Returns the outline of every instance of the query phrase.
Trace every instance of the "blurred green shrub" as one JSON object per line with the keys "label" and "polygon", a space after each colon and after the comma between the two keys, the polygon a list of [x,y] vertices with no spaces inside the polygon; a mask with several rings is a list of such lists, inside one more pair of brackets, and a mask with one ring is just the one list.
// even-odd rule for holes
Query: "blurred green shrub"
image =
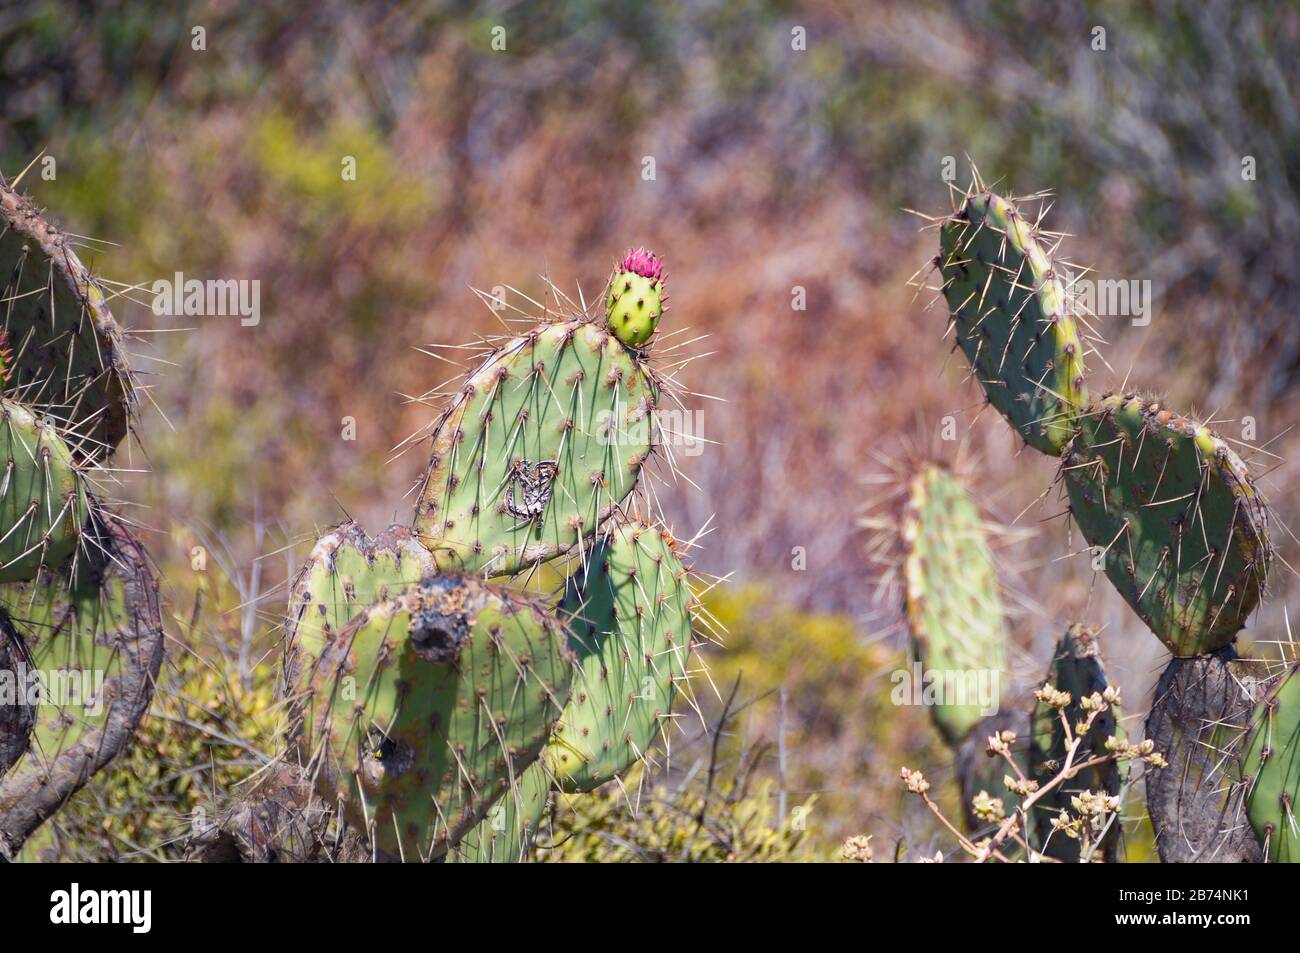
{"label": "blurred green shrub", "polygon": [[[802,831],[785,819],[776,817],[776,793],[770,780],[758,784],[752,794],[731,784],[706,798],[702,782],[697,780],[683,790],[658,784],[645,790],[621,790],[613,784],[586,795],[556,795],[555,816],[549,830],[544,826],[536,854],[542,862],[793,862],[819,859]],[[809,798],[800,805],[810,810],[814,799]]]}

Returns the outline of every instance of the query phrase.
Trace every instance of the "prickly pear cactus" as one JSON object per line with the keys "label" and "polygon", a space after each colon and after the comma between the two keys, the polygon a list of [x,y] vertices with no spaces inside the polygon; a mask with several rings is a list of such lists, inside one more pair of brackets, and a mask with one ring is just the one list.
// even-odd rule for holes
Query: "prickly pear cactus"
{"label": "prickly pear cactus", "polygon": [[643,248],[627,251],[615,264],[606,295],[606,315],[610,329],[623,344],[636,348],[644,346],[654,333],[662,315],[667,309],[665,303],[668,298],[664,290],[666,277],[661,258]]}
{"label": "prickly pear cactus", "polygon": [[[535,829],[553,789],[588,790],[642,760],[669,723],[671,704],[687,674],[693,600],[676,542],[658,526],[628,516],[641,505],[625,504],[656,445],[654,410],[664,386],[648,364],[647,345],[664,310],[662,261],[642,249],[621,258],[607,292],[606,319],[570,310],[558,321],[550,313],[528,333],[490,347],[435,425],[411,531],[394,526],[374,541],[349,522],[323,535],[291,587],[285,686],[291,712],[284,772],[303,783],[268,785],[260,803],[292,814],[308,785],[364,839],[377,859],[513,862],[528,858]],[[485,578],[512,575],[567,554],[581,570],[553,606]],[[200,849],[207,855],[224,843],[249,843],[242,820],[255,808],[239,804]],[[274,853],[259,843],[253,859]],[[565,310],[574,303],[556,292]]]}
{"label": "prickly pear cactus", "polygon": [[487,815],[448,852],[447,861],[459,863],[518,863],[528,861],[539,826],[544,818],[554,783],[541,762],[537,762],[523,772],[517,784],[503,794],[489,809]]}
{"label": "prickly pear cactus", "polygon": [[988,399],[1030,446],[1055,457],[1071,436],[1074,417],[1087,401],[1082,337],[1075,320],[1067,310],[1063,288],[1032,226],[1011,202],[985,189],[964,196],[951,216],[942,223],[938,264],[957,339]]}
{"label": "prickly pear cactus", "polygon": [[[951,472],[933,464],[924,466],[912,480],[900,527],[904,553],[905,609],[916,659],[937,678],[951,679],[958,692],[971,689],[970,679],[982,675],[1000,680],[1005,672],[1006,627],[996,571],[979,511],[961,483]],[[945,702],[929,707],[936,725],[948,743],[956,746],[987,713],[976,696],[957,704],[945,690]]]}
{"label": "prickly pear cactus", "polygon": [[1063,455],[1061,468],[1074,518],[1088,543],[1105,551],[1105,575],[1174,655],[1185,656],[1207,653],[1232,641],[1259,600],[1270,561],[1267,509],[1243,462],[1223,441],[1204,426],[1161,407],[1158,402],[1134,395],[1105,397],[1082,416],[1080,430]]}
{"label": "prickly pear cactus", "polygon": [[1300,663],[1293,663],[1276,687],[1256,710],[1243,764],[1243,771],[1248,787],[1246,806],[1248,818],[1270,861],[1283,863],[1300,862],[1300,825],[1296,813],[1296,804],[1300,796],[1300,673]]}
{"label": "prickly pear cactus", "polygon": [[6,461],[6,471],[0,478],[0,583],[33,580],[42,568],[61,566],[76,550],[87,511],[85,483],[67,444],[53,427],[35,417],[29,408],[6,398],[0,398],[0,460]]}
{"label": "prickly pear cactus", "polygon": [[332,638],[310,667],[311,713],[316,739],[305,750],[321,751],[313,768],[326,803],[341,803],[349,824],[368,833],[378,853],[396,860],[439,859],[484,817],[494,802],[514,786],[538,756],[567,701],[573,662],[563,626],[539,603],[509,589],[489,586],[471,577],[447,575],[430,578],[366,609]]}
{"label": "prickly pear cactus", "polygon": [[[1031,730],[1029,756],[1030,777],[1044,784],[1059,772],[1067,756],[1067,736],[1061,719],[1064,714],[1074,738],[1088,717],[1087,700],[1094,695],[1103,695],[1109,688],[1094,628],[1075,623],[1063,634],[1048,672],[1047,684],[1059,692],[1068,692],[1072,701],[1062,711],[1039,698],[1030,719]],[[1122,781],[1120,766],[1113,760],[1081,771],[1043,797],[1033,809],[1034,841],[1044,854],[1070,863],[1081,860],[1080,842],[1052,831],[1052,819],[1071,806],[1071,799],[1086,793],[1118,795]],[[1098,716],[1076,752],[1074,763],[1079,764],[1094,756],[1105,756],[1107,738],[1122,736],[1112,707]],[[1118,851],[1120,828],[1116,821],[1106,833],[1101,845],[1105,861],[1114,861]]]}
{"label": "prickly pear cactus", "polygon": [[9,358],[3,393],[31,407],[35,415],[59,421],[80,461],[98,459],[110,454],[127,433],[134,404],[132,376],[126,356],[122,332],[112,314],[103,287],[83,265],[72,240],[0,176],[0,300],[5,301],[3,327]]}
{"label": "prickly pear cactus", "polygon": [[568,552],[588,539],[631,491],[655,444],[653,417],[658,391],[645,364],[607,330],[583,318],[543,325],[499,348],[469,377],[456,401],[436,427],[430,463],[422,482],[414,527],[441,569],[499,576]]}
{"label": "prickly pear cactus", "polygon": [[0,537],[0,666],[21,668],[26,698],[17,718],[0,719],[0,859],[15,858],[29,836],[128,743],[151,698],[162,656],[163,640],[157,585],[146,551],[120,518],[93,500],[87,488],[129,429],[136,402],[122,334],[110,310],[103,284],[86,269],[73,246],[84,243],[61,231],[0,175],[0,294],[4,302],[0,349]]}
{"label": "prickly pear cactus", "polygon": [[545,753],[546,764],[565,791],[590,792],[647,758],[647,753],[669,723],[672,704],[687,675],[691,646],[693,596],[676,541],[663,529],[642,521],[632,521],[614,528],[592,551],[585,571],[570,580],[558,612],[570,628],[569,645],[578,660],[571,701],[562,714]]}
{"label": "prickly pear cactus", "polygon": [[1144,777],[1148,809],[1160,858],[1165,863],[1219,863],[1260,862],[1264,855],[1246,818],[1241,765],[1251,716],[1267,685],[1264,664],[1238,658],[1231,645],[1211,653],[1193,658],[1173,658],[1158,680],[1144,734],[1167,759],[1169,768],[1147,771]]}

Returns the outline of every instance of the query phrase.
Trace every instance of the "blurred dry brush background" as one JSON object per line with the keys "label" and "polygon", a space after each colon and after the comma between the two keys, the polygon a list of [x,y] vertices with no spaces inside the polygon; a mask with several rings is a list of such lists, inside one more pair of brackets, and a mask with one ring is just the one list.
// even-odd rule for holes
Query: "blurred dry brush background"
{"label": "blurred dry brush background", "polygon": [[[707,445],[677,462],[694,487],[664,494],[671,526],[687,537],[713,517],[696,565],[728,580],[708,594],[728,643],[707,653],[718,692],[698,692],[710,724],[741,675],[720,748],[728,783],[708,792],[727,821],[709,848],[697,851],[675,830],[586,810],[580,824],[624,833],[570,840],[595,857],[634,830],[656,845],[619,859],[834,857],[844,836],[871,833],[878,856],[933,854],[944,841],[896,781],[902,762],[946,782],[953,771],[922,710],[891,707],[889,673],[904,664],[898,605],[880,599],[858,519],[875,491],[868,480],[912,444],[953,459],[957,445],[937,440],[942,418],[953,414],[986,513],[1023,530],[1001,552],[1006,587],[1018,598],[1016,674],[1031,682],[1067,620],[1104,624],[1103,649],[1137,719],[1160,670],[1159,646],[1081,555],[1059,560],[1067,529],[1048,463],[1021,454],[949,351],[943,303],[928,311],[907,279],[936,252],[936,236],[903,209],[947,212],[946,158],[966,185],[966,156],[1008,191],[1055,190],[1048,226],[1071,234],[1064,252],[1105,278],[1151,280],[1151,324],[1102,319],[1108,365],[1090,359],[1095,391],[1139,380],[1236,438],[1244,416],[1255,419],[1262,487],[1283,519],[1300,520],[1294,465],[1300,409],[1300,280],[1292,250],[1300,245],[1300,7],[1282,2],[681,2],[186,4],[24,2],[0,12],[0,168],[11,177],[44,150],[58,162],[51,182],[30,171],[23,184],[73,232],[105,240],[83,255],[97,272],[146,287],[158,277],[259,279],[262,320],[156,318],[143,291],[115,306],[124,323],[146,333],[151,403],[124,494],[138,504],[174,615],[168,672],[137,750],[54,821],[39,847],[50,856],[173,858],[194,814],[262,763],[273,742],[274,675],[286,577],[320,530],[349,513],[370,528],[410,517],[375,505],[407,492],[421,465],[414,453],[389,463],[391,449],[434,414],[411,399],[453,375],[415,346],[464,342],[500,326],[470,289],[508,285],[540,298],[544,272],[562,287],[597,294],[615,253],[643,243],[667,258],[674,299],[666,330],[689,327],[700,360],[681,371]],[[700,781],[710,741],[698,718],[673,749],[672,772],[646,783],[647,805]],[[1294,574],[1284,568],[1245,637],[1264,647],[1283,639]],[[1141,797],[1130,799],[1131,859],[1142,859]],[[1295,539],[1278,529],[1281,557],[1296,565]],[[194,545],[212,553],[206,573],[190,569]],[[343,156],[356,157],[356,181],[340,176]],[[341,440],[344,416],[356,419],[356,441]]]}

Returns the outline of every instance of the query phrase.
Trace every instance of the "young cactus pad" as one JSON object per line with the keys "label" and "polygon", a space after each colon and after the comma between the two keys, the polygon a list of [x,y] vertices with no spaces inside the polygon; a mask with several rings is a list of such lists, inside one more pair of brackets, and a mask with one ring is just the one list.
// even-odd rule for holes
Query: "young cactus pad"
{"label": "young cactus pad", "polygon": [[1035,236],[1036,232],[1012,203],[988,190],[965,196],[956,211],[941,225],[939,268],[958,343],[990,401],[1031,447],[1056,457],[1071,434],[1073,417],[1087,401],[1082,340],[1075,320],[1067,311],[1064,293],[1050,259]]}
{"label": "young cactus pad", "polygon": [[1239,659],[1231,646],[1194,658],[1173,658],[1158,681],[1143,733],[1167,759],[1169,767],[1144,773],[1148,810],[1162,863],[1218,863],[1261,862],[1263,853],[1246,819],[1241,769],[1248,724],[1265,686],[1264,663]]}
{"label": "young cactus pad", "polygon": [[615,264],[606,295],[606,315],[610,329],[621,342],[630,347],[641,347],[651,338],[666,307],[664,303],[669,298],[664,292],[666,276],[661,258],[643,248],[628,250]]}
{"label": "young cactus pad", "polygon": [[905,609],[916,657],[939,690],[941,702],[930,706],[932,718],[947,742],[955,746],[989,711],[987,706],[998,703],[996,697],[980,700],[979,685],[998,687],[1005,668],[1006,628],[998,581],[980,513],[959,479],[946,469],[928,463],[913,478],[900,525],[904,553]]}
{"label": "young cactus pad", "polygon": [[1248,741],[1242,770],[1249,788],[1247,798],[1247,816],[1271,862],[1300,862],[1300,821],[1296,813],[1296,804],[1300,796],[1300,663],[1293,663],[1271,695],[1263,701],[1257,710]]}
{"label": "young cactus pad", "polygon": [[376,850],[387,857],[415,861],[442,857],[534,763],[567,700],[573,665],[564,629],[544,607],[513,590],[490,586],[471,577],[446,575],[431,578],[363,611],[331,640],[309,674],[318,755],[318,787],[328,803],[342,802],[346,819],[358,830],[367,831]]}
{"label": "young cactus pad", "polygon": [[593,535],[615,506],[631,492],[654,445],[655,384],[643,363],[604,329],[582,319],[543,325],[494,352],[470,378],[436,429],[430,463],[423,478],[414,529],[443,569],[497,576],[565,553]]}
{"label": "young cactus pad", "polygon": [[1160,407],[1157,402],[1132,395],[1105,397],[1080,418],[1080,431],[1065,452],[1061,466],[1074,518],[1088,544],[1104,556],[1105,575],[1173,654],[1183,656],[1207,653],[1231,641],[1259,601],[1270,559],[1266,507],[1240,457],[1206,427]]}
{"label": "young cactus pad", "polygon": [[76,433],[73,449],[81,460],[97,459],[111,452],[126,434],[134,404],[132,380],[121,331],[110,310],[103,290],[81,261],[70,238],[50,222],[31,203],[0,178],[0,304],[3,308],[3,326],[10,355],[3,392],[33,407],[38,414],[59,421],[60,428]]}
{"label": "young cactus pad", "polygon": [[86,490],[68,445],[48,423],[37,418],[30,409],[7,398],[0,398],[0,460],[6,468],[0,479],[0,583],[34,580],[42,567],[58,568],[76,551],[87,512]]}
{"label": "young cactus pad", "polygon": [[648,749],[666,728],[679,684],[686,676],[691,647],[692,597],[687,573],[672,537],[662,528],[636,521],[615,527],[591,552],[585,572],[569,580],[559,612],[570,628],[569,645],[580,662],[574,677],[572,699],[560,718],[544,759],[565,791],[590,792],[646,758]]}
{"label": "young cactus pad", "polygon": [[[1105,693],[1108,687],[1095,629],[1079,624],[1070,626],[1059,642],[1045,682],[1071,698],[1063,713],[1073,738],[1089,715],[1083,700]],[[1117,795],[1121,784],[1120,770],[1114,760],[1083,770],[1051,791],[1034,807],[1033,818],[1035,844],[1048,856],[1068,862],[1080,861],[1080,842],[1052,830],[1052,819],[1071,808],[1071,799],[1089,791],[1094,794]],[[1061,710],[1039,697],[1030,718],[1031,733],[1029,751],[1030,777],[1045,785],[1064,766],[1068,745]],[[1122,737],[1113,707],[1108,706],[1094,721],[1073,759],[1076,765],[1094,756],[1105,757],[1108,737]],[[1107,860],[1113,860],[1118,850],[1119,827],[1116,822],[1106,834],[1102,850]]]}

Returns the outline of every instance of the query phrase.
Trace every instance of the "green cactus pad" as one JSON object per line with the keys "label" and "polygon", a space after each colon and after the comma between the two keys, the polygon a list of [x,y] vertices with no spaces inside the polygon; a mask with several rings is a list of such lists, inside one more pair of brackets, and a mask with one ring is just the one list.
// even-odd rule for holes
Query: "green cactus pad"
{"label": "green cactus pad", "polygon": [[1072,433],[1072,418],[1087,401],[1082,340],[1075,319],[1068,313],[1063,289],[1053,270],[1052,262],[1035,236],[1035,231],[1011,202],[986,190],[966,196],[958,209],[942,223],[939,261],[944,293],[956,331],[956,339],[990,401],[1030,446],[1056,457]]}
{"label": "green cactus pad", "polygon": [[539,826],[545,814],[553,783],[541,762],[536,762],[522,773],[516,786],[501,796],[489,809],[487,814],[447,855],[448,862],[465,863],[514,863],[527,861]]}
{"label": "green cactus pad", "polygon": [[1154,401],[1130,395],[1105,397],[1080,418],[1081,430],[1063,455],[1062,470],[1074,518],[1088,544],[1105,550],[1104,569],[1110,581],[1175,656],[1204,654],[1232,641],[1260,599],[1270,559],[1267,509],[1240,458],[1208,428],[1162,408]]}
{"label": "green cactus pad", "polygon": [[573,683],[573,697],[560,719],[545,754],[545,761],[564,791],[588,793],[647,758],[647,750],[666,729],[679,684],[686,678],[691,647],[692,597],[687,572],[677,552],[677,544],[665,530],[641,521],[615,527],[592,551],[585,572],[570,580],[558,612],[570,627],[569,644],[580,662]]}
{"label": "green cactus pad", "polygon": [[[131,562],[138,544],[131,538],[132,547],[114,544],[115,535],[129,535],[125,527],[115,525],[110,532],[99,509],[93,510],[91,534],[77,558],[59,572],[43,572],[37,581],[0,585],[0,607],[11,618],[30,646],[31,663],[49,682],[50,696],[37,708],[36,746],[42,758],[52,758],[76,744],[87,732],[104,721],[102,682],[121,673],[120,641],[131,636],[136,621],[128,609],[126,588],[138,570],[153,578],[146,568]],[[119,563],[113,559],[119,549],[124,553]]]}
{"label": "green cactus pad", "polygon": [[3,393],[32,407],[38,416],[54,418],[60,429],[75,434],[69,439],[79,460],[99,459],[111,452],[126,434],[134,407],[133,387],[122,332],[111,313],[102,287],[82,263],[69,236],[48,221],[37,208],[0,178],[0,214],[4,225],[0,237],[0,300],[3,310],[4,345],[9,352]]}
{"label": "green cactus pad", "polygon": [[0,583],[34,580],[43,567],[54,569],[63,565],[75,552],[87,512],[86,493],[80,471],[74,463],[71,450],[51,425],[37,418],[27,406],[0,397],[0,464],[6,467],[0,478]]}
{"label": "green cactus pad", "polygon": [[1241,769],[1250,718],[1266,687],[1265,663],[1239,659],[1231,645],[1209,655],[1172,659],[1158,681],[1144,733],[1169,764],[1163,769],[1148,768],[1144,774],[1148,810],[1162,863],[1218,863],[1261,862],[1264,856],[1246,819]]}
{"label": "green cactus pad", "polygon": [[[1073,731],[1088,717],[1081,705],[1081,699],[1094,693],[1105,693],[1108,684],[1094,628],[1076,624],[1069,627],[1058,644],[1045,681],[1060,691],[1069,692],[1072,702],[1064,711]],[[1118,794],[1123,779],[1118,762],[1112,760],[1080,772],[1045,795],[1032,810],[1034,844],[1048,856],[1067,862],[1080,861],[1080,843],[1059,833],[1052,834],[1051,822],[1062,810],[1071,811],[1071,798],[1085,791],[1110,795]],[[1030,718],[1029,776],[1043,784],[1055,777],[1063,765],[1067,750],[1066,737],[1058,709],[1037,700]],[[1106,740],[1112,736],[1123,739],[1113,706],[1098,716],[1075,756],[1076,764],[1095,756],[1106,756]],[[1102,846],[1102,854],[1108,862],[1116,859],[1121,828],[1117,821],[1109,828]]]}
{"label": "green cactus pad", "polygon": [[901,523],[905,584],[905,610],[916,658],[942,691],[941,702],[930,706],[931,716],[948,744],[956,746],[989,711],[978,700],[979,681],[997,687],[1005,673],[1006,628],[998,581],[980,513],[959,479],[946,469],[932,464],[924,466],[912,480]]}
{"label": "green cactus pad", "polygon": [[292,583],[286,630],[286,688],[291,696],[303,688],[299,681],[301,657],[316,658],[337,633],[360,612],[436,572],[433,558],[406,527],[392,526],[372,540],[356,522],[348,520],[322,535]]}
{"label": "green cactus pad", "polygon": [[1274,690],[1260,705],[1255,713],[1243,763],[1243,771],[1248,787],[1246,810],[1250,823],[1271,862],[1300,862],[1300,820],[1295,812],[1300,793],[1300,663],[1293,663]]}
{"label": "green cactus pad", "polygon": [[489,586],[471,577],[446,575],[432,578],[368,608],[329,641],[320,657],[310,660],[311,720],[316,738],[304,749],[318,752],[312,766],[321,795],[330,803],[341,802],[349,824],[370,834],[377,852],[394,859],[425,860],[442,857],[534,763],[568,698],[573,661],[563,628],[541,605],[512,590]]}
{"label": "green cactus pad", "polygon": [[564,553],[593,536],[607,515],[631,492],[654,444],[655,386],[646,367],[605,329],[584,320],[547,324],[499,349],[470,377],[459,397],[437,425],[429,467],[423,478],[414,528],[442,569],[498,576]]}
{"label": "green cactus pad", "polygon": [[30,668],[39,673],[40,695],[30,747],[24,759],[0,781],[0,824],[10,844],[0,843],[0,855],[23,844],[23,840],[126,746],[149,705],[163,657],[164,638],[158,587],[147,552],[121,520],[92,501],[84,535],[86,542],[73,561],[58,572],[46,571],[36,582],[0,584],[0,606],[30,647]]}

